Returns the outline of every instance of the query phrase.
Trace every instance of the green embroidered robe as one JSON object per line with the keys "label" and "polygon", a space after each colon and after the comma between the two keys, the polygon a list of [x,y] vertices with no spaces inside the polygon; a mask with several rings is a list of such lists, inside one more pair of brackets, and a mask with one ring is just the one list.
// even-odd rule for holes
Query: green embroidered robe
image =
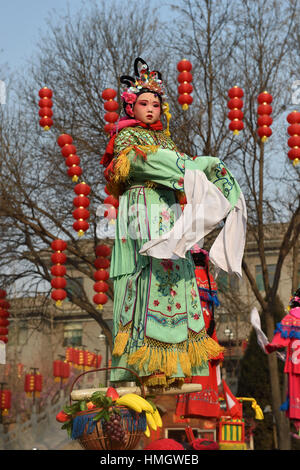
{"label": "green embroidered robe", "polygon": [[[206,333],[199,295],[194,274],[195,267],[190,252],[186,252],[183,256],[159,257],[140,253],[143,247],[169,233],[183,214],[175,193],[185,189],[184,184],[187,168],[192,172],[197,169],[209,181],[213,181],[212,188],[223,198],[230,209],[234,207],[240,195],[239,186],[227,168],[226,177],[220,175],[225,166],[219,159],[212,157],[199,157],[194,160],[185,154],[179,152],[171,139],[162,131],[155,131],[134,127],[121,130],[115,140],[115,172],[111,179],[126,185],[126,189],[120,197],[115,239],[111,260],[110,276],[114,281],[114,310],[113,325],[114,348],[112,358],[112,366],[124,367],[133,370],[149,385],[167,385],[179,378],[183,379],[188,376],[208,374],[208,360],[220,353],[220,347]],[[111,381],[134,380],[133,376],[130,372],[120,369],[112,369],[111,374]],[[122,173],[120,169],[125,162],[126,171]],[[142,155],[138,149],[143,149]]]}

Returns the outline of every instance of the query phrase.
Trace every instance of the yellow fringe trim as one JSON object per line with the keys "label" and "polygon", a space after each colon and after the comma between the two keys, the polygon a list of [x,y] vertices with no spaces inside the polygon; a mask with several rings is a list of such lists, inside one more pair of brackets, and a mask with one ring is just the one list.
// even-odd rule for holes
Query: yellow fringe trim
{"label": "yellow fringe trim", "polygon": [[132,150],[136,151],[136,156],[142,156],[136,150],[139,150],[145,154],[158,152],[157,151],[159,147],[158,145],[148,145],[144,146],[140,145],[133,145],[124,149],[115,160],[113,171],[114,173],[110,175],[110,180],[107,184],[107,188],[110,194],[117,198],[124,192],[126,186],[125,183],[129,177],[130,169],[130,161],[128,155]]}
{"label": "yellow fringe trim", "polygon": [[149,373],[160,372],[165,374],[169,377],[177,373],[178,360],[185,376],[191,376],[191,368],[195,366],[199,366],[203,363],[218,356],[225,349],[207,335],[206,331],[204,330],[197,334],[190,331],[188,340],[177,344],[164,343],[147,337],[143,346],[128,357],[128,365],[137,365],[140,371],[149,359],[148,368]]}
{"label": "yellow fringe trim", "polygon": [[132,145],[123,150],[118,156],[114,165],[114,173],[111,178],[115,183],[121,181],[125,181],[128,177],[130,170],[130,161],[128,155],[132,150],[136,150],[136,156],[141,156],[137,149],[146,154],[158,152],[157,151],[159,147],[158,145],[148,145],[144,146],[140,145]]}
{"label": "yellow fringe trim", "polygon": [[181,388],[184,383],[184,378],[170,378],[166,377],[166,375],[162,373],[158,374],[154,374],[150,376],[144,377],[141,378],[144,385],[148,387],[156,387],[160,389],[168,388],[172,387]]}
{"label": "yellow fringe trim", "polygon": [[121,152],[116,161],[113,168],[114,172],[115,173],[111,176],[111,180],[112,180],[116,183],[120,181],[124,181],[127,179],[130,169],[130,161],[127,155],[133,149],[132,145]]}
{"label": "yellow fringe trim", "polygon": [[131,328],[132,321],[125,326],[124,328],[122,324],[119,325],[119,330],[114,343],[114,348],[112,354],[116,356],[120,356],[123,354],[129,338],[129,335]]}

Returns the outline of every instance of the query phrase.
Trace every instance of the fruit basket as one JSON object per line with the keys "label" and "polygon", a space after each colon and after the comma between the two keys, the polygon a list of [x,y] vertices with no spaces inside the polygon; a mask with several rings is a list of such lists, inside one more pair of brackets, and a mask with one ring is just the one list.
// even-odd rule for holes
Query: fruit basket
{"label": "fruit basket", "polygon": [[[71,386],[70,395],[70,404],[64,408],[65,409],[56,416],[57,420],[63,423],[62,428],[67,430],[71,439],[77,439],[81,446],[87,450],[133,450],[137,445],[143,433],[149,437],[151,429],[163,426],[157,408],[145,398],[145,389],[138,376],[135,372],[125,368],[119,367],[111,367],[86,371],[78,375]],[[133,393],[129,393],[121,397],[113,387],[108,388],[106,394],[100,391],[95,391],[90,398],[77,401],[76,404],[72,404],[72,391],[75,384],[82,376],[88,373],[114,369],[115,368],[129,370],[140,382],[141,396]]]}

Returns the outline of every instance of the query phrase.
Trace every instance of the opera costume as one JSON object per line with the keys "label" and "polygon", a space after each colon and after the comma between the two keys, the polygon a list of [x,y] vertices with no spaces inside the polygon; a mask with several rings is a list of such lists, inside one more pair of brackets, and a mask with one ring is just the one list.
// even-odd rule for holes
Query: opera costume
{"label": "opera costume", "polygon": [[281,411],[286,411],[286,415],[294,424],[300,435],[300,290],[299,288],[290,301],[289,311],[280,322],[277,323],[273,338],[271,342],[265,345],[265,349],[267,353],[270,353],[283,348],[286,348],[286,354],[284,371],[288,376],[288,384],[286,401],[281,406]]}
{"label": "opera costume", "polygon": [[[224,361],[222,351],[219,356],[209,361],[209,376],[195,376],[191,378],[186,378],[184,382],[191,383],[199,383],[202,387],[201,391],[187,394],[179,394],[176,407],[176,415],[188,418],[197,418],[201,417],[210,418],[218,418],[220,414],[219,394],[218,387],[221,383],[220,362]],[[209,259],[208,252],[195,245],[191,251],[195,265],[195,275],[200,298],[207,333],[217,342],[218,342],[214,317],[214,309],[220,305],[217,293],[217,285],[212,275],[209,271]]]}
{"label": "opera costume", "polygon": [[[136,372],[147,386],[168,386],[183,383],[185,377],[208,375],[208,360],[219,356],[222,349],[207,333],[190,250],[193,245],[201,240],[224,220],[225,222],[210,251],[210,259],[218,268],[241,276],[241,262],[244,250],[246,226],[246,211],[244,197],[236,180],[219,158],[205,156],[193,158],[181,152],[163,128],[161,121],[149,125],[135,119],[133,115],[119,120],[101,162],[105,167],[104,173],[108,182],[107,187],[112,195],[119,198],[119,205],[114,246],[111,259],[110,277],[114,282],[114,301],[112,366],[126,367]],[[123,76],[120,81],[128,87],[122,96],[125,112],[133,108],[134,100],[143,93],[153,93],[159,97],[164,107],[164,91],[160,73],[156,71],[150,72],[146,63],[138,57],[135,62],[135,78]],[[134,378],[127,370],[113,369],[111,373],[111,381],[130,381]],[[187,203],[183,212],[177,198],[178,192],[185,192]],[[140,62],[143,68],[138,69]]]}

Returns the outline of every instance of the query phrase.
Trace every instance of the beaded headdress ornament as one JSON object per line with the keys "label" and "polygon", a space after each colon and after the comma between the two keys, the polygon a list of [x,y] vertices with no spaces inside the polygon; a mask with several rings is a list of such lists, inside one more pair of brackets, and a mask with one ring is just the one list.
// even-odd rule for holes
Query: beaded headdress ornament
{"label": "beaded headdress ornament", "polygon": [[139,57],[135,59],[134,66],[135,78],[127,75],[120,76],[120,82],[127,87],[121,96],[124,101],[129,104],[133,104],[136,99],[138,94],[143,90],[149,90],[150,92],[157,93],[162,99],[164,101],[166,97],[164,88],[160,72],[155,70],[150,71],[148,65],[142,58]]}

